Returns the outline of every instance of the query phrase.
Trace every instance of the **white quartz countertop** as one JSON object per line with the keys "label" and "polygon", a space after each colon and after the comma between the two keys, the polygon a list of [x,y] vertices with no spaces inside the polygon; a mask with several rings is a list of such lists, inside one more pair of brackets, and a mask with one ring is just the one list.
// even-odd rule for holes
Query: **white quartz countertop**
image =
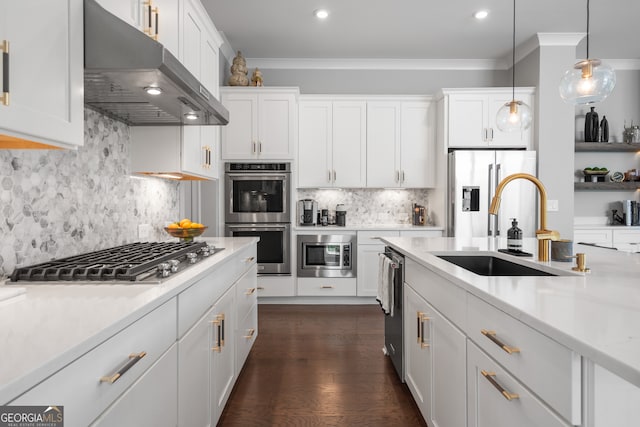
{"label": "white quartz countertop", "polygon": [[[211,269],[259,240],[252,237],[235,238],[207,238],[203,239],[225,249],[158,284],[81,284],[18,284],[24,292],[0,301],[0,404],[4,404],[27,389],[71,362],[176,295],[204,276]],[[12,294],[17,293],[10,290],[17,285],[0,284],[0,289]]]}
{"label": "white quartz countertop", "polygon": [[422,231],[420,230],[429,231],[443,231],[444,227],[434,226],[418,226],[410,224],[352,224],[354,225],[349,224],[345,226],[328,225],[326,226],[319,225],[309,226],[298,225],[294,226],[294,230],[299,232],[302,231],[316,232],[327,231],[379,231],[383,230],[398,231]]}
{"label": "white quartz countertop", "polygon": [[[496,252],[500,248],[506,248],[506,239],[488,238],[423,238],[387,237],[381,239],[415,261],[464,289],[632,383],[640,388],[640,254],[631,253],[575,244],[574,253],[581,252],[586,254],[586,263],[592,272],[587,274],[571,272],[575,262],[537,262],[537,244],[535,239],[524,239],[523,250],[534,254],[533,258],[516,257]],[[446,252],[475,253],[479,251],[491,251],[493,255],[548,270],[563,270],[567,276],[499,277],[479,276],[435,256]]]}

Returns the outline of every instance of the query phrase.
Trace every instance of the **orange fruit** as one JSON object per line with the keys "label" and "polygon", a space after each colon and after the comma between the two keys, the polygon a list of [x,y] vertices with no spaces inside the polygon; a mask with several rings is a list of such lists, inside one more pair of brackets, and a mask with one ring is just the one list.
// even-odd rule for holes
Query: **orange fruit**
{"label": "orange fruit", "polygon": [[172,229],[176,229],[180,228],[179,224],[175,223],[171,223],[173,224],[169,224],[167,228]]}
{"label": "orange fruit", "polygon": [[185,228],[190,228],[191,220],[187,218],[183,219],[179,222],[180,227]]}
{"label": "orange fruit", "polygon": [[204,225],[200,223],[191,223],[191,228],[204,228]]}

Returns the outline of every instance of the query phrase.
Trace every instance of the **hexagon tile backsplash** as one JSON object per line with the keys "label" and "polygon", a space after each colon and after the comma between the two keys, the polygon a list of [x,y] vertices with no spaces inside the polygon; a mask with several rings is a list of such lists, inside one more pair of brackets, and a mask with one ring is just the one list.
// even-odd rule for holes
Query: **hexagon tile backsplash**
{"label": "hexagon tile backsplash", "polygon": [[85,113],[85,145],[77,150],[0,150],[0,276],[8,276],[17,265],[21,266],[137,241],[137,225],[145,223],[153,226],[152,241],[168,237],[162,228],[166,220],[174,220],[179,215],[178,194],[178,183],[150,178],[138,178],[130,176],[129,144],[130,138],[128,126],[86,108]]}

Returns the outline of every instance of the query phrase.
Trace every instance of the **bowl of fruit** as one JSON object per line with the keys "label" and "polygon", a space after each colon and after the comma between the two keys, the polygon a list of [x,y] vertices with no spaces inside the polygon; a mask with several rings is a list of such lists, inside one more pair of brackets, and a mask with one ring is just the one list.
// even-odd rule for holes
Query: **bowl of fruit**
{"label": "bowl of fruit", "polygon": [[186,218],[180,221],[172,223],[165,227],[164,228],[167,233],[174,237],[179,238],[185,241],[192,241],[194,237],[201,235],[207,228],[207,227],[202,224],[196,222],[192,222],[190,219]]}

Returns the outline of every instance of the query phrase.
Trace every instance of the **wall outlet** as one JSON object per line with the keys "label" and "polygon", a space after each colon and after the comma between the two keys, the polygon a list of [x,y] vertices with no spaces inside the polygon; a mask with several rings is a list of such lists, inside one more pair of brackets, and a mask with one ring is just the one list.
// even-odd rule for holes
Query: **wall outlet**
{"label": "wall outlet", "polygon": [[139,224],[138,227],[138,238],[142,241],[146,241],[150,240],[152,232],[152,228],[151,225],[147,224]]}
{"label": "wall outlet", "polygon": [[547,212],[556,212],[559,210],[558,201],[559,200],[547,200]]}

